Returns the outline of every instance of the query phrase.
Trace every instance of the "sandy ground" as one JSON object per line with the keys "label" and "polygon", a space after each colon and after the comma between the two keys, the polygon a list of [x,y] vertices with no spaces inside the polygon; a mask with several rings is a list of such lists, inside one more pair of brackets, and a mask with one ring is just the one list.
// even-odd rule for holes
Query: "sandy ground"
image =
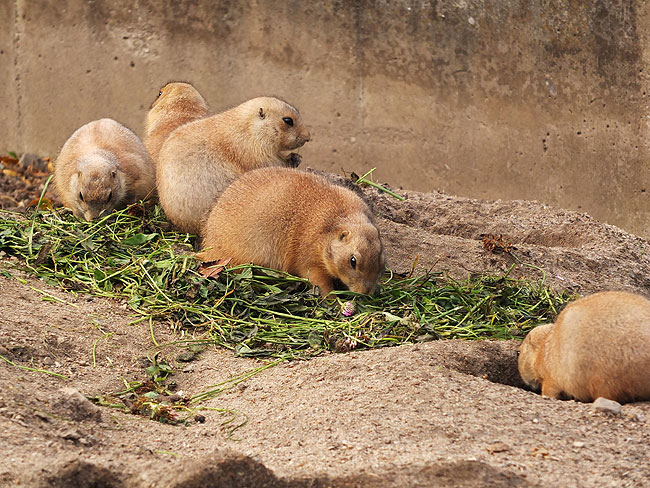
{"label": "sandy ground", "polygon": [[[516,371],[516,342],[442,341],[377,350],[325,355],[306,362],[285,363],[269,368],[208,402],[207,406],[236,413],[235,423],[221,425],[233,415],[219,410],[204,410],[186,426],[168,425],[106,407],[97,407],[84,398],[123,389],[125,380],[145,379],[146,358],[156,352],[151,333],[160,345],[178,338],[165,323],[128,325],[133,318],[123,303],[60,291],[14,271],[14,278],[0,277],[0,354],[17,365],[57,372],[68,379],[31,371],[0,361],[0,438],[5,458],[0,465],[0,486],[254,487],[523,486],[647,486],[650,475],[650,402],[626,404],[618,417],[594,412],[589,404],[547,399],[523,389]],[[486,202],[433,193],[398,192],[408,197],[403,203],[369,188],[365,193],[376,209],[390,267],[399,272],[434,269],[462,277],[472,272],[503,271],[515,263],[514,275],[539,279],[541,267],[551,285],[583,294],[606,289],[626,289],[650,295],[650,243],[582,214],[555,209],[533,202]],[[184,348],[170,345],[160,353],[176,368],[175,380],[182,394],[196,394],[219,382],[265,364],[253,359],[236,358],[228,350],[206,349],[192,362],[176,360]],[[490,252],[482,246],[481,234],[501,234],[513,247],[512,255]],[[249,421],[229,437],[226,428],[244,419]],[[10,259],[3,257],[0,267],[10,266]]]}

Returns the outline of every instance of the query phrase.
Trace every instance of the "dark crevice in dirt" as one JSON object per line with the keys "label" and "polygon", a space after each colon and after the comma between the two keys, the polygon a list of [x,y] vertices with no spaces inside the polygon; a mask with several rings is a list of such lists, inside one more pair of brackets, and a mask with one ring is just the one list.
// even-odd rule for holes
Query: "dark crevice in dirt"
{"label": "dark crevice in dirt", "polygon": [[519,341],[459,341],[442,341],[431,343],[430,347],[437,352],[429,362],[469,375],[485,379],[491,382],[526,389],[525,385],[519,374],[517,364],[517,350],[519,345]]}

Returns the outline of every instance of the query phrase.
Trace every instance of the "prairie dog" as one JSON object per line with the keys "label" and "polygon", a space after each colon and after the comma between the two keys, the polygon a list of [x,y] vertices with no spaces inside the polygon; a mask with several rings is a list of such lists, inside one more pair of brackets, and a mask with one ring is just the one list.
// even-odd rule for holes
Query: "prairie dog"
{"label": "prairie dog", "polygon": [[229,186],[218,199],[203,228],[203,251],[198,255],[199,259],[206,261],[232,257],[231,265],[250,263],[286,271],[308,279],[325,296],[334,289],[334,279],[340,279],[351,291],[368,294],[373,293],[384,268],[383,246],[368,206],[352,191],[331,183],[323,177],[293,169],[273,167],[254,170],[246,173]]}
{"label": "prairie dog", "polygon": [[248,171],[267,166],[295,166],[300,161],[296,154],[286,152],[301,146],[310,139],[310,131],[304,127],[299,110],[276,98],[262,97],[253,99],[227,111],[183,125],[175,130],[165,141],[160,152],[157,170],[157,182],[160,201],[166,214],[175,226],[183,232],[199,233],[202,223],[216,199],[227,186],[239,176]]}
{"label": "prairie dog", "polygon": [[64,205],[72,210],[75,216],[89,221],[141,199],[145,198],[155,192],[155,178],[153,165],[144,145],[132,131],[112,119],[105,118],[88,123],[76,130],[63,146],[55,162],[55,175],[54,179],[57,192]]}
{"label": "prairie dog", "polygon": [[557,398],[568,396],[580,401],[594,401],[598,396],[621,402],[650,398],[650,301],[638,294],[608,291],[594,294],[580,299],[570,304],[560,313],[555,323],[538,326],[529,333],[522,343],[518,360],[519,371],[524,382],[538,390],[541,386],[542,395]]}
{"label": "prairie dog", "polygon": [[199,92],[190,83],[176,82],[170,82],[161,88],[146,117],[145,126],[145,136],[143,141],[155,165],[157,165],[158,157],[162,144],[175,129],[189,122],[206,117],[209,113],[209,106]]}

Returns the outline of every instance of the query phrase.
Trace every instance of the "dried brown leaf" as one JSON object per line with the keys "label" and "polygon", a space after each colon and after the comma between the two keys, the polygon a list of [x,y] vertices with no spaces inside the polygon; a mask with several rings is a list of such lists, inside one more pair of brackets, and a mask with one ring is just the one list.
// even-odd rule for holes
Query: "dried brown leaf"
{"label": "dried brown leaf", "polygon": [[18,172],[13,170],[7,169],[3,169],[2,172],[5,175],[11,177],[19,177],[22,175]]}
{"label": "dried brown leaf", "polygon": [[19,162],[19,160],[10,156],[0,156],[0,162],[6,165],[17,166]]}
{"label": "dried brown leaf", "polygon": [[216,279],[225,268],[229,264],[233,257],[228,257],[230,258],[220,259],[215,261],[211,261],[207,262],[199,267],[198,272],[206,278],[214,278]]}
{"label": "dried brown leaf", "polygon": [[[51,210],[53,209],[53,205],[50,199],[44,196],[40,203],[39,208],[40,209],[47,209]],[[27,205],[27,207],[36,207],[39,203],[39,198],[38,198],[31,200]]]}

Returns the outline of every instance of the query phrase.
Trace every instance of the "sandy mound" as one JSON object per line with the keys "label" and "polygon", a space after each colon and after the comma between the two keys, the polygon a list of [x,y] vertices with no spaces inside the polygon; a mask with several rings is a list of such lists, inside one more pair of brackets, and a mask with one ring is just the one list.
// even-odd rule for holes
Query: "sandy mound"
{"label": "sandy mound", "polygon": [[[594,413],[588,404],[550,400],[522,389],[516,370],[515,342],[476,342],[442,341],[368,351],[325,355],[307,362],[283,363],[256,375],[207,403],[216,410],[203,410],[201,422],[190,419],[188,426],[168,425],[106,407],[95,407],[83,398],[122,389],[125,381],[145,378],[144,371],[153,352],[152,333],[161,345],[176,338],[165,324],[131,325],[127,307],[122,303],[63,292],[24,275],[24,282],[0,276],[0,354],[15,365],[0,360],[0,413],[5,459],[0,465],[0,486],[258,486],[342,487],[435,486],[640,486],[650,479],[649,439],[650,402],[625,405],[620,417]],[[648,295],[650,270],[647,242],[582,214],[554,209],[535,202],[486,202],[433,193],[398,192],[408,197],[403,203],[369,188],[365,193],[377,210],[390,268],[407,273],[417,259],[416,271],[443,270],[457,277],[482,271],[503,272],[514,264],[513,274],[539,279],[543,268],[550,283],[582,294],[605,289],[627,289]],[[230,351],[207,349],[188,364],[174,360],[184,348],[168,345],[161,354],[173,363],[178,390],[192,394],[264,363],[252,359],[235,358]],[[489,252],[480,240],[484,234],[500,235],[513,254]],[[228,423],[234,414],[248,422],[228,437]],[[16,365],[55,372],[68,378],[19,369]]]}

